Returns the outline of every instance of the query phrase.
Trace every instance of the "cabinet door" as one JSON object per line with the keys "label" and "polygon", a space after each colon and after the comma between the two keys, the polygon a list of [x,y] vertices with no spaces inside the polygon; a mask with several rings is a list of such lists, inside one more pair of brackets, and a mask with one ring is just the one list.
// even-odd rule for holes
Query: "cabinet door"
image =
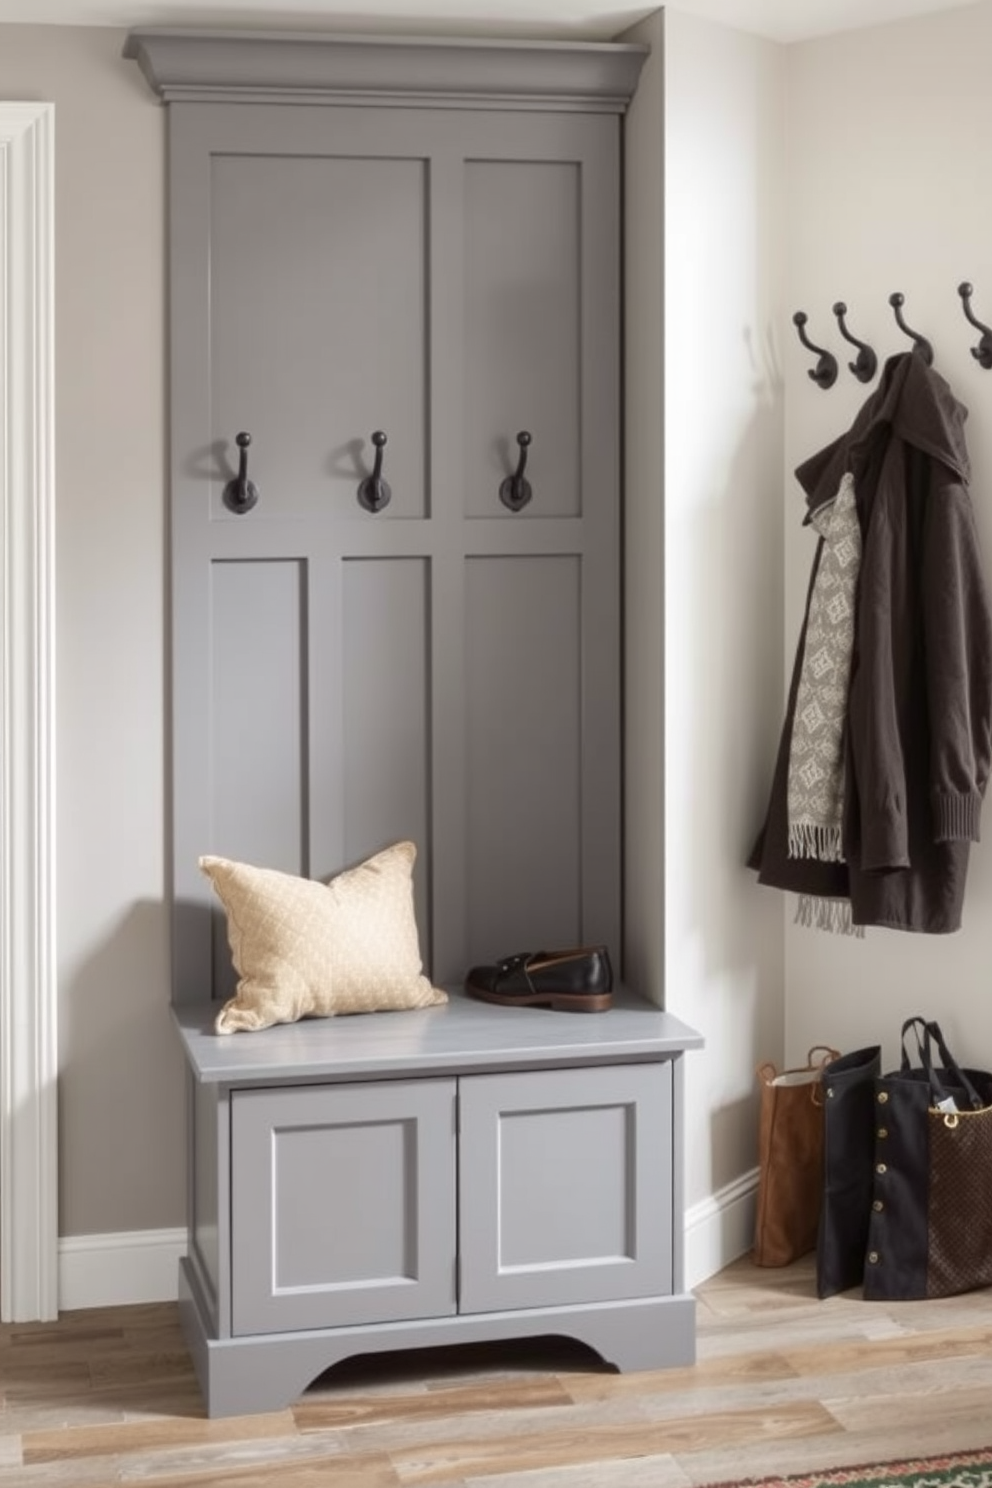
{"label": "cabinet door", "polygon": [[[459,981],[468,965],[538,944],[619,943],[620,811],[618,117],[597,113],[183,103],[171,109],[172,463],[175,879],[174,974],[178,998],[224,997],[232,990],[225,927],[195,862],[206,851],[320,879],[403,837],[417,842],[416,901],[425,958],[435,981]],[[247,476],[258,488],[258,504],[241,514],[224,502],[239,430],[251,433]],[[372,470],[374,430],[387,432],[382,474],[393,494],[378,513],[361,506],[358,485]],[[499,498],[502,482],[516,469],[518,432],[529,432],[530,503],[514,512]]]}
{"label": "cabinet door", "polygon": [[232,1098],[232,1330],[236,1335],[361,1324],[400,1318],[440,1316],[455,1311],[455,1231],[454,1080],[428,1080],[367,1085],[234,1091]]}
{"label": "cabinet door", "polygon": [[459,1085],[459,1185],[461,1271],[459,1311],[467,1312],[548,1306],[669,1294],[672,1288],[672,1065],[663,1063],[464,1078]]}

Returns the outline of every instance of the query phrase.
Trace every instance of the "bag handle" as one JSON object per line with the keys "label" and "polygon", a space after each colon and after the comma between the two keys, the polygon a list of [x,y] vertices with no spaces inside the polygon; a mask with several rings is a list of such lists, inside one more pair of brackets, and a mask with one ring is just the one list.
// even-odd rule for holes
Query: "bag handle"
{"label": "bag handle", "polygon": [[[773,1062],[766,1061],[758,1065],[755,1072],[757,1079],[765,1088],[784,1083],[801,1084],[808,1090],[811,1104],[819,1108],[823,1107],[823,1072],[827,1064],[840,1057],[839,1051],[827,1045],[817,1045],[808,1050],[806,1067],[778,1071]],[[794,1077],[805,1077],[809,1077],[798,1081]],[[820,1059],[813,1059],[819,1053]]]}
{"label": "bag handle", "polygon": [[[780,1071],[772,1061],[765,1061],[757,1066],[755,1072],[757,1078],[763,1083],[768,1084],[783,1074],[821,1073],[827,1064],[840,1057],[839,1051],[831,1046],[817,1045],[809,1049],[807,1056],[807,1066]],[[819,1055],[818,1059],[813,1057]]]}
{"label": "bag handle", "polygon": [[925,1051],[929,1047],[926,1037],[926,1020],[921,1016],[915,1016],[905,1020],[902,1026],[901,1035],[901,1055],[900,1070],[905,1072],[911,1069],[911,1058],[906,1046],[907,1033],[912,1029],[916,1037],[917,1051],[920,1062],[923,1068],[929,1068],[927,1053]]}
{"label": "bag handle", "polygon": [[936,1043],[943,1069],[952,1071],[955,1080],[964,1089],[973,1110],[982,1110],[985,1104],[970,1079],[951,1054],[938,1024],[934,1020],[926,1024],[928,1034]]}
{"label": "bag handle", "polygon": [[[902,1029],[902,1051],[901,1070],[908,1071],[912,1065],[906,1047],[906,1036],[911,1028],[914,1032],[920,1064],[927,1075],[931,1089],[938,1099],[946,1099],[949,1093],[939,1071],[941,1069],[952,1076],[954,1082],[962,1088],[972,1109],[977,1110],[983,1109],[984,1103],[971,1081],[961,1068],[949,1049],[938,1023],[934,1020],[927,1020],[920,1015],[905,1020]],[[940,1061],[939,1067],[933,1057],[932,1045],[936,1045]]]}
{"label": "bag handle", "polygon": [[[912,1060],[906,1046],[906,1035],[911,1029],[915,1038],[916,1050],[921,1069],[926,1075],[932,1103],[939,1105],[947,1100],[948,1093],[935,1065],[931,1044],[936,1041],[933,1030],[940,1034],[939,1025],[929,1023],[924,1017],[918,1015],[904,1021],[901,1033],[901,1072],[905,1074],[912,1070]],[[953,1075],[955,1063],[948,1052],[947,1058],[951,1061],[951,1072]],[[944,1042],[941,1034],[940,1041]]]}

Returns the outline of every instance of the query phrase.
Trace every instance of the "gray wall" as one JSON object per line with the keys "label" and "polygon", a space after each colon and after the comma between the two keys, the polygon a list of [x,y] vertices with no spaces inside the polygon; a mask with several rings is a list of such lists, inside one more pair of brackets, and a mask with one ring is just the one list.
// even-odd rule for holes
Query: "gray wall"
{"label": "gray wall", "polygon": [[164,609],[165,395],[164,116],[135,67],[121,59],[122,31],[6,25],[0,28],[0,96],[10,100],[54,102],[56,111],[57,809],[60,1089],[60,1233],[70,1235],[164,1228],[184,1222],[182,1070],[168,1018],[167,933],[164,910]]}
{"label": "gray wall", "polygon": [[[628,635],[628,960],[646,987],[708,1036],[707,1050],[689,1058],[689,1204],[703,1206],[747,1174],[754,1159],[753,1065],[828,1037],[850,1046],[889,1034],[907,994],[976,1040],[967,1050],[980,1063],[992,1029],[981,995],[988,958],[988,853],[977,853],[963,934],[944,946],[875,933],[857,947],[793,929],[777,894],[756,888],[741,863],[768,787],[808,553],[794,532],[791,466],[851,415],[859,390],[850,378],[828,395],[810,385],[787,316],[802,305],[825,320],[835,298],[848,298],[854,324],[888,350],[896,348],[884,295],[899,287],[974,414],[970,429],[980,519],[992,545],[987,488],[992,463],[991,376],[972,364],[954,285],[972,277],[978,314],[992,315],[992,281],[983,281],[990,211],[978,170],[990,132],[980,65],[992,42],[992,8],[983,4],[930,19],[784,49],[669,11],[645,24],[648,40],[665,42],[636,101],[627,183],[637,250],[628,261],[632,299]],[[164,607],[165,411],[164,116],[112,30],[0,27],[0,96],[56,102],[58,550],[59,925],[62,1086],[62,1234],[72,1235],[170,1227],[183,1223],[181,1066],[169,1025],[164,889]],[[848,79],[857,109],[838,106],[838,79]],[[843,203],[847,232],[833,232]],[[941,212],[918,211],[937,196]]]}

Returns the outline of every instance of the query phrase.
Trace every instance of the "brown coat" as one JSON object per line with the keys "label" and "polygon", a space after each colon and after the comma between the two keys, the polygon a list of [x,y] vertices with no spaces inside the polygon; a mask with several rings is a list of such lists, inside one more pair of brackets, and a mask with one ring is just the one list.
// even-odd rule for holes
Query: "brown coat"
{"label": "brown coat", "polygon": [[[764,884],[803,893],[851,899],[853,923],[940,934],[959,929],[971,841],[978,841],[980,812],[992,760],[992,608],[983,573],[969,490],[970,470],[963,429],[966,413],[940,375],[915,350],[891,358],[849,432],[806,462],[796,472],[810,512],[835,496],[843,473],[852,472],[863,542],[847,715],[844,865],[787,857],[787,794],[789,748],[806,628],[804,619],[765,825],[749,860]],[[814,554],[810,593],[821,554],[822,541]]]}

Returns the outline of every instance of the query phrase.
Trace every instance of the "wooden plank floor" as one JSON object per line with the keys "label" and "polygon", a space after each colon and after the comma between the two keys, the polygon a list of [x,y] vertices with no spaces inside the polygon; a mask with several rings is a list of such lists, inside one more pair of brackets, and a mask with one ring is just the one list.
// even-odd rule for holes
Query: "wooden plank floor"
{"label": "wooden plank floor", "polygon": [[857,1292],[818,1302],[811,1258],[783,1270],[759,1270],[744,1258],[698,1289],[698,1364],[687,1369],[618,1375],[579,1345],[558,1341],[452,1349],[346,1362],[322,1378],[292,1408],[258,1416],[207,1421],[171,1304],[66,1313],[57,1324],[0,1327],[0,1488],[13,1484],[91,1488],[140,1483],[148,1488],[404,1488],[669,1488],[992,1445],[992,1290],[940,1302],[885,1305],[864,1303]]}

